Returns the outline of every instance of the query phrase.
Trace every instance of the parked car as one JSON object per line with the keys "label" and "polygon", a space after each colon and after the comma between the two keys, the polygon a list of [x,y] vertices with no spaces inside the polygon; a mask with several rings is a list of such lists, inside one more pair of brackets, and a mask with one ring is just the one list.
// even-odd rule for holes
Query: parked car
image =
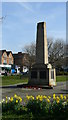
{"label": "parked car", "polygon": [[3,75],[7,76],[7,72],[5,71],[1,71],[1,75]]}

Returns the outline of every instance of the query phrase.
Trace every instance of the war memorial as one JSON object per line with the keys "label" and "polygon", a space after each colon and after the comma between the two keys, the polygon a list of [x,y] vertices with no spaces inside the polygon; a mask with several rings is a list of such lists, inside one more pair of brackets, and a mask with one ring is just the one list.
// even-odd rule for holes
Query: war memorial
{"label": "war memorial", "polygon": [[38,85],[43,86],[47,86],[45,85],[50,86],[56,86],[56,75],[55,68],[52,68],[52,66],[48,61],[48,51],[47,40],[46,27],[46,23],[45,22],[41,22],[37,24],[37,28],[36,43],[36,62],[32,67],[29,73],[29,80],[28,84],[34,86],[35,85],[40,86]]}

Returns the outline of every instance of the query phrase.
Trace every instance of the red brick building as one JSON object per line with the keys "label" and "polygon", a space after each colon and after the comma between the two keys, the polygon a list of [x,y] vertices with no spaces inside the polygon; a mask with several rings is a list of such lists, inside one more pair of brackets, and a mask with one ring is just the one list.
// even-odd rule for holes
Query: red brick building
{"label": "red brick building", "polygon": [[21,66],[25,66],[29,67],[29,55],[26,53],[19,52],[15,54],[13,54],[14,60],[14,64],[21,67]]}

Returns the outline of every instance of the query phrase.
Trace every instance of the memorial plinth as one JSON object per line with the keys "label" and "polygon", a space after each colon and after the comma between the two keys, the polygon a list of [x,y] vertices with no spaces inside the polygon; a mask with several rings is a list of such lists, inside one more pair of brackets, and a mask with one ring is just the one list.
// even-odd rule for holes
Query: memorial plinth
{"label": "memorial plinth", "polygon": [[32,67],[29,73],[29,80],[28,84],[31,85],[38,85],[36,86],[41,85],[46,85],[51,86],[56,85],[56,78],[55,69],[52,69],[51,63],[50,65],[48,62],[48,49],[47,42],[46,27],[46,23],[45,22],[41,22],[37,24],[37,29],[36,44],[36,62]]}

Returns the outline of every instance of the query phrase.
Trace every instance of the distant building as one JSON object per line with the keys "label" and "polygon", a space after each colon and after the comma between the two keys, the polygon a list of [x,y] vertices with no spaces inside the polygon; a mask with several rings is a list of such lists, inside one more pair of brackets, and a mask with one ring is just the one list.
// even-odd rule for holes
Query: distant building
{"label": "distant building", "polygon": [[11,69],[14,62],[13,56],[11,51],[1,50],[0,51],[0,75],[7,75],[7,72],[11,72]]}
{"label": "distant building", "polygon": [[0,51],[0,64],[9,65],[13,65],[14,59],[13,60],[13,55],[11,51],[1,50]]}
{"label": "distant building", "polygon": [[21,67],[23,71],[23,66],[25,66],[29,67],[29,55],[27,53],[17,52],[19,53],[13,54],[14,60],[14,64],[20,67],[20,69]]}

